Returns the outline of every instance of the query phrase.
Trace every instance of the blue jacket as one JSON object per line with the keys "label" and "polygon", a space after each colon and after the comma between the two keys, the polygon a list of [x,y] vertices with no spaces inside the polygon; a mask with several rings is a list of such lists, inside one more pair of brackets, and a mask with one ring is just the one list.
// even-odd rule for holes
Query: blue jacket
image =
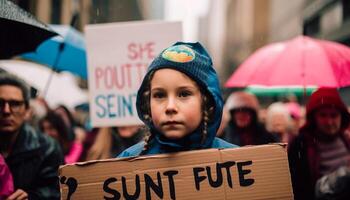
{"label": "blue jacket", "polygon": [[[215,137],[221,121],[223,106],[223,100],[221,94],[219,81],[216,73],[213,67],[211,58],[200,43],[187,43],[179,42],[166,49],[157,57],[154,60],[149,67],[144,79],[138,91],[136,103],[138,114],[141,120],[149,127],[152,139],[149,142],[148,147],[146,152],[143,152],[144,155],[175,152],[211,148],[226,148],[237,147],[237,146]],[[201,89],[208,97],[214,109],[209,121],[207,129],[208,133],[206,139],[202,142],[202,137],[203,123],[193,132],[181,139],[175,140],[171,140],[167,138],[160,132],[156,129],[152,122],[145,118],[145,113],[147,110],[144,105],[148,104],[143,97],[144,92],[148,89],[148,84],[149,76],[155,71],[164,68],[170,68],[182,72],[196,82]],[[127,149],[117,157],[139,156],[144,148],[144,143],[141,142]],[[191,58],[190,61],[179,61],[175,54],[185,54]],[[168,55],[175,55],[175,57],[168,57]]]}
{"label": "blue jacket", "polygon": [[[139,156],[142,151],[144,147],[145,142],[140,142],[136,144],[123,151],[122,153],[117,156],[119,157],[124,157]],[[235,148],[239,146],[235,145],[234,145],[223,140],[219,138],[215,137],[210,148]],[[152,146],[154,147],[148,150],[147,155],[158,154],[160,153],[161,146]]]}

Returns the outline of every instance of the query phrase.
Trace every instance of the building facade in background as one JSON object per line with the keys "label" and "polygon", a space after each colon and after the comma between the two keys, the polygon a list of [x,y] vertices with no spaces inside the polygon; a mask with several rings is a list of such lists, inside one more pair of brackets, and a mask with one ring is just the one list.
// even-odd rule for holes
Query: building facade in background
{"label": "building facade in background", "polygon": [[63,0],[12,0],[17,4],[34,14],[43,22],[57,24],[70,24],[74,12],[79,15],[75,28],[83,32],[86,24],[102,23],[139,20],[160,20],[183,21],[184,41],[199,41],[204,44],[212,56],[215,67],[223,84],[240,64],[257,49],[271,42],[287,40],[302,34],[313,37],[336,41],[350,46],[350,0],[295,0],[291,1],[285,0],[167,0]]}
{"label": "building facade in background", "polygon": [[303,33],[310,36],[324,39],[336,41],[344,44],[350,46],[350,0],[326,0],[322,1],[314,0],[307,0],[305,4],[305,8],[303,14]]}

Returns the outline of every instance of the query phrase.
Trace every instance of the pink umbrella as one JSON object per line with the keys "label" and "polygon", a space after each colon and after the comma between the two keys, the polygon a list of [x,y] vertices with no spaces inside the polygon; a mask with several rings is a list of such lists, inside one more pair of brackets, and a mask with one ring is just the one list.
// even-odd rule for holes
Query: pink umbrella
{"label": "pink umbrella", "polygon": [[300,36],[284,42],[274,43],[261,48],[255,52],[242,63],[225,84],[225,87],[244,87],[253,85],[272,86],[283,86],[320,87],[342,87],[350,85],[350,48],[344,45],[337,43],[323,40],[315,39],[305,36]]}

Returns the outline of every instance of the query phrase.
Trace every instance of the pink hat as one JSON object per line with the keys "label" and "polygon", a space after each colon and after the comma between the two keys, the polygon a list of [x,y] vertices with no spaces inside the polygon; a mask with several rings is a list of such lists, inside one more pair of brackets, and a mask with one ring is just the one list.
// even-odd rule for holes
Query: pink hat
{"label": "pink hat", "polygon": [[289,102],[285,104],[289,112],[292,117],[298,119],[302,117],[302,113],[301,108],[299,104],[295,102]]}

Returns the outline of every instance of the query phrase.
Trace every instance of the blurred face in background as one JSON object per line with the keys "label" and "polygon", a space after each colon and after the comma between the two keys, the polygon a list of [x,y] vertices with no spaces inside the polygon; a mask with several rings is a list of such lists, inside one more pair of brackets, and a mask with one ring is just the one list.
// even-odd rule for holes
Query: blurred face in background
{"label": "blurred face in background", "polygon": [[330,135],[335,135],[340,131],[341,125],[341,114],[339,110],[335,108],[331,107],[322,107],[315,112],[315,120],[317,127],[318,130],[325,134]]}
{"label": "blurred face in background", "polygon": [[136,134],[140,127],[141,126],[122,126],[118,127],[118,132],[120,136],[120,137],[125,138],[130,138],[135,135],[135,132]]}
{"label": "blurred face in background", "polygon": [[45,120],[42,123],[42,131],[51,137],[57,139],[57,140],[59,139],[59,135],[58,130],[53,127],[53,126],[49,121]]}
{"label": "blurred face in background", "polygon": [[58,108],[55,110],[55,114],[56,113],[61,116],[61,117],[66,125],[66,126],[70,128],[72,125],[68,116],[66,112],[63,108]]}
{"label": "blurred face in background", "polygon": [[252,117],[252,113],[249,109],[243,108],[239,109],[236,109],[232,114],[233,120],[234,120],[236,125],[240,128],[244,128],[249,126],[251,124],[253,116]]}
{"label": "blurred face in background", "polygon": [[276,113],[272,116],[271,117],[271,122],[270,120],[271,126],[271,131],[277,133],[282,134],[286,132],[288,128],[288,122],[284,114],[280,113]]}

